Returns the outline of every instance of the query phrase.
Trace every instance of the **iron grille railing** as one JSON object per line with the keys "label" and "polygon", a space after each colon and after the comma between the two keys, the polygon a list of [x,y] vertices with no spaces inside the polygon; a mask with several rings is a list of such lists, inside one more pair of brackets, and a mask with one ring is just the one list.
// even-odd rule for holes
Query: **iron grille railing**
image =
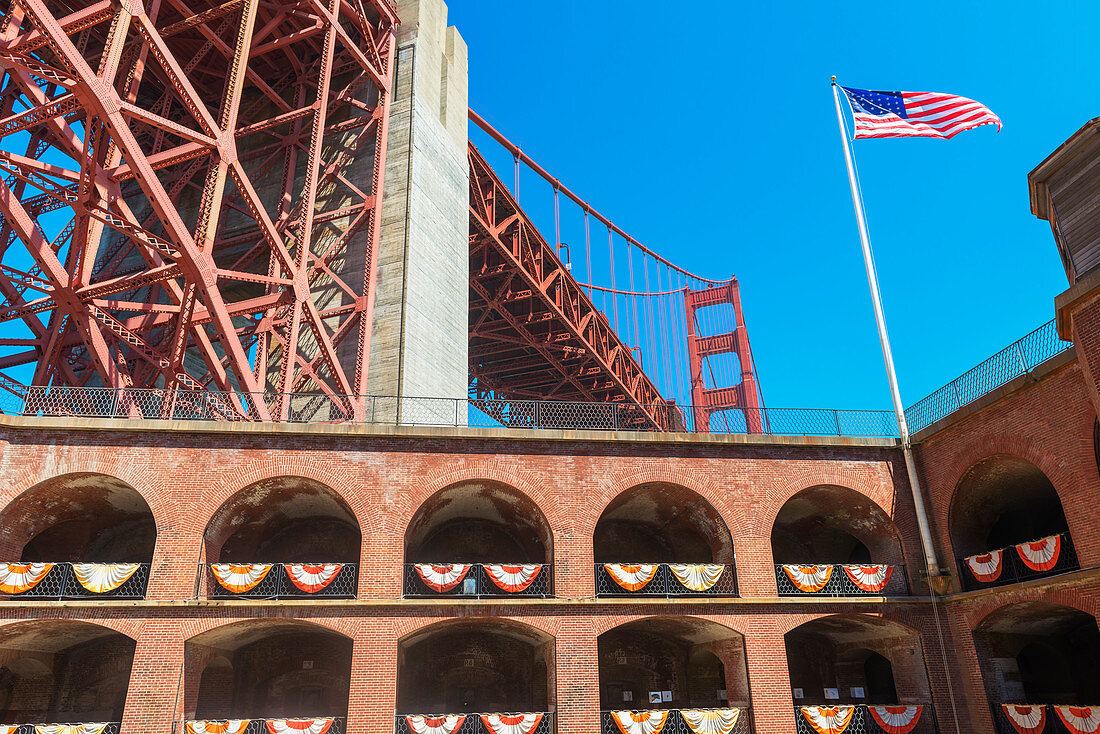
{"label": "iron grille railing", "polygon": [[[680,709],[668,709],[668,715],[660,734],[694,734],[692,729],[687,724]],[[738,708],[739,714],[734,728],[730,730],[730,734],[750,734],[753,730],[751,711],[747,708]],[[621,730],[614,717],[615,711],[601,711],[601,734],[621,734]],[[646,709],[632,711],[632,713],[643,714],[647,713]],[[701,707],[700,708],[711,709],[717,707]]]}
{"label": "iron grille railing", "polygon": [[1069,532],[1053,536],[1060,538],[1060,546],[1056,562],[1048,569],[1036,570],[1026,565],[1020,556],[1016,545],[1000,549],[1001,559],[1000,572],[997,578],[987,581],[979,580],[965,558],[956,558],[964,590],[973,590],[1001,586],[1031,579],[1047,577],[1079,569],[1079,563]]}
{"label": "iron grille railing", "polygon": [[[307,717],[284,717],[268,719],[262,718],[237,717],[236,720],[249,720],[248,724],[241,734],[268,734],[267,722],[271,721],[319,719],[324,718],[332,718],[332,723],[325,734],[346,734],[347,728],[347,717]],[[174,734],[187,734],[187,721],[174,721],[173,726]],[[223,723],[227,719],[211,719],[206,721]]]}
{"label": "iron grille railing", "polygon": [[[1042,709],[1045,715],[1045,722],[1043,727],[1035,730],[1035,734],[1078,734],[1065,725],[1057,714],[1054,705],[1048,704],[1015,704],[1021,706],[1027,706]],[[1009,720],[1009,715],[1004,709],[1003,704],[994,702],[992,706],[993,712],[994,727],[997,734],[1019,734],[1019,729],[1015,728]],[[1089,707],[1095,709],[1099,707],[1094,704]]]}
{"label": "iron grille railing", "polygon": [[553,734],[556,730],[556,724],[553,712],[524,712],[523,714],[515,713],[492,713],[426,714],[399,714],[395,716],[395,734],[418,734],[409,723],[409,716],[426,716],[434,718],[448,716],[461,716],[465,717],[460,726],[452,734],[496,734],[482,719],[482,716],[495,716],[542,715],[537,725],[529,734]]}
{"label": "iron grille railing", "polygon": [[1043,363],[1072,347],[1072,342],[1063,342],[1058,335],[1055,321],[1050,321],[994,355],[909,408],[905,412],[910,431],[916,433],[988,393],[1016,378],[1030,372]]}
{"label": "iron grille railing", "polygon": [[[848,704],[830,703],[822,705],[827,707],[838,706],[852,706],[854,710],[850,723],[843,731],[847,734],[891,734],[890,730],[886,729],[879,725],[871,715],[867,704]],[[938,727],[933,706],[929,704],[921,704],[920,715],[910,734],[938,734]],[[818,734],[802,712],[803,706],[795,706],[796,734]]]}
{"label": "iron grille railing", "polygon": [[818,564],[818,567],[833,566],[828,581],[819,591],[806,591],[798,588],[784,569],[784,564],[776,564],[775,571],[779,596],[816,596],[837,597],[860,596],[909,596],[910,590],[905,565],[891,565],[889,578],[882,590],[866,589],[856,584],[844,570],[843,565],[857,566],[861,564]]}
{"label": "iron grille railing", "polygon": [[49,599],[53,600],[105,598],[118,599],[141,599],[145,597],[150,572],[151,564],[140,564],[131,576],[115,589],[99,592],[89,590],[82,585],[74,572],[72,563],[60,562],[54,564],[47,574],[33,586],[25,591],[8,595],[12,599]]}
{"label": "iron grille railing", "polygon": [[[734,597],[738,596],[735,566],[730,564],[706,564],[712,566],[723,565],[722,574],[714,584],[708,588],[696,590],[687,587],[675,576],[667,563],[658,564],[629,564],[630,565],[657,565],[656,573],[650,581],[640,588],[633,590],[626,588],[616,580],[607,568],[607,564],[595,564],[595,577],[596,595],[605,597],[624,596],[653,596],[662,597],[685,596],[723,596]],[[615,564],[620,566],[628,564]]]}
{"label": "iron grille railing", "polygon": [[423,564],[405,563],[404,568],[403,595],[407,597],[454,597],[467,598],[524,596],[529,597],[552,597],[552,564],[525,564],[539,566],[539,571],[524,588],[511,591],[501,587],[486,570],[486,566],[500,564],[484,564],[480,563],[468,564],[470,568],[455,585],[442,590],[431,587],[417,571],[417,565],[449,566],[453,564]]}
{"label": "iron grille railing", "polygon": [[199,564],[199,576],[205,584],[206,597],[212,599],[269,599],[356,598],[358,588],[358,563],[344,563],[337,574],[321,588],[311,591],[300,588],[293,580],[287,567],[295,564],[273,563],[270,569],[259,582],[249,588],[236,591],[230,590],[217,578],[210,564]]}
{"label": "iron grille railing", "polygon": [[[97,726],[101,724],[105,724],[102,734],[120,734],[121,722],[52,722],[49,724],[17,724],[12,734],[36,734],[37,727],[42,726],[55,726],[62,723],[67,726],[78,726],[82,723],[90,724],[93,723]],[[8,724],[9,727],[14,724]]]}

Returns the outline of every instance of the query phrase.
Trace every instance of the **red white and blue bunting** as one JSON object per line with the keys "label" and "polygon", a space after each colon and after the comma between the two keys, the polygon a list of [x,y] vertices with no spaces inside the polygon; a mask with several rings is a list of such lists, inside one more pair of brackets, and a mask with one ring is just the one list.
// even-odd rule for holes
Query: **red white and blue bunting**
{"label": "red white and blue bunting", "polygon": [[725,709],[691,709],[681,710],[681,714],[689,728],[695,734],[730,734],[737,725],[741,713],[741,709],[733,708]]}
{"label": "red white and blue bunting", "polygon": [[693,591],[702,592],[710,589],[719,581],[725,570],[725,566],[720,564],[668,564],[670,570],[675,578],[685,587]]}
{"label": "red white and blue bunting", "polygon": [[343,568],[343,564],[331,563],[329,564],[286,564],[284,567],[290,580],[297,588],[306,593],[315,593],[327,587],[339,574]]}
{"label": "red white and blue bunting", "polygon": [[115,590],[128,580],[139,568],[141,564],[135,563],[101,564],[92,563],[72,563],[72,569],[79,583],[88,591],[94,593],[104,593]]}
{"label": "red white and blue bunting", "polygon": [[413,734],[455,734],[462,726],[467,716],[460,714],[438,716],[424,715],[406,715],[405,720]]}
{"label": "red white and blue bunting", "polygon": [[833,570],[833,565],[783,565],[782,569],[793,585],[800,591],[807,593],[815,593],[820,591],[829,583]]}
{"label": "red white and blue bunting", "polygon": [[271,734],[325,734],[331,727],[333,723],[333,718],[294,719],[274,719],[266,721],[267,731]]}
{"label": "red white and blue bunting", "polygon": [[852,720],[856,707],[849,705],[840,705],[838,706],[815,706],[801,707],[801,712],[803,716],[817,734],[842,734],[848,727]]}
{"label": "red white and blue bunting", "polygon": [[1024,564],[1029,568],[1036,571],[1047,571],[1054,567],[1058,561],[1061,545],[1061,535],[1053,535],[1037,541],[1018,544],[1016,548],[1019,555]]}
{"label": "red white and blue bunting", "polygon": [[628,591],[637,591],[645,587],[656,575],[659,564],[627,564],[609,563],[604,565],[605,570],[618,585]]}
{"label": "red white and blue bunting", "polygon": [[1,563],[0,568],[0,592],[11,594],[22,593],[31,589],[39,583],[52,569],[55,564],[51,563]]}
{"label": "red white and blue bunting", "polygon": [[414,568],[417,574],[428,587],[438,592],[446,592],[456,587],[465,577],[473,564],[414,564]]}
{"label": "red white and blue bunting", "polygon": [[967,557],[965,560],[968,568],[976,580],[985,583],[996,581],[1001,575],[1003,563],[1003,550],[995,550],[988,553]]}
{"label": "red white and blue bunting", "polygon": [[251,722],[250,718],[240,720],[199,720],[187,721],[185,724],[185,734],[243,734]]}
{"label": "red white and blue bunting", "polygon": [[893,570],[892,566],[883,564],[867,565],[843,565],[842,567],[849,580],[858,588],[866,592],[881,592],[889,582]]}
{"label": "red white and blue bunting", "polygon": [[211,564],[211,570],[220,585],[232,593],[243,593],[249,591],[259,585],[271,570],[274,564],[229,564]]}
{"label": "red white and blue bunting", "polygon": [[1074,734],[1097,734],[1100,730],[1100,706],[1057,706],[1053,707],[1056,713],[1068,730]]}
{"label": "red white and blue bunting", "polygon": [[1026,705],[1002,704],[1002,708],[1010,724],[1021,734],[1038,734],[1043,731],[1046,723],[1046,714],[1045,707],[1041,705],[1030,706]]}
{"label": "red white and blue bunting", "polygon": [[908,706],[869,706],[869,713],[873,720],[888,734],[908,734],[913,731],[919,722],[923,709],[921,705],[912,705]]}
{"label": "red white and blue bunting", "polygon": [[479,718],[490,734],[532,734],[542,721],[544,715],[540,713],[523,713],[519,714],[481,714]]}
{"label": "red white and blue bunting", "polygon": [[515,593],[524,591],[535,581],[542,569],[542,564],[484,564],[485,573],[495,585],[506,592]]}
{"label": "red white and blue bunting", "polygon": [[627,711],[611,711],[612,719],[622,734],[659,734],[666,724],[669,712],[665,710]]}

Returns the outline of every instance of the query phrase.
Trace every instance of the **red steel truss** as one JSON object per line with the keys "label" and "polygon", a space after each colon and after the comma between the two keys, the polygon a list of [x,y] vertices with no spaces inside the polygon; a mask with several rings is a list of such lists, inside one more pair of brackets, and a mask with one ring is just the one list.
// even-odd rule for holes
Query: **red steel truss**
{"label": "red steel truss", "polygon": [[[711,416],[715,413],[739,409],[743,411],[747,433],[761,433],[761,414],[757,382],[739,297],[738,283],[735,279],[725,284],[700,290],[684,289],[686,316],[688,353],[691,381],[691,391],[695,431],[709,432]],[[735,354],[740,362],[741,382],[733,386],[704,387],[704,361],[709,357],[721,354]],[[707,336],[699,336],[696,313],[701,309],[724,304],[732,306],[736,328],[731,332]]]}
{"label": "red steel truss", "polygon": [[478,398],[618,403],[637,406],[624,427],[683,430],[678,410],[661,395],[601,313],[559,259],[476,148],[470,144],[470,380]]}
{"label": "red steel truss", "polygon": [[[0,296],[0,321],[24,323],[28,337],[0,339],[0,369],[36,362],[33,384],[211,389],[278,394],[315,391],[342,396],[365,392],[394,42],[395,10],[383,0],[151,0],[120,3],[107,0],[14,0],[0,30],[0,56],[4,71],[0,115]],[[284,396],[268,406],[261,399],[245,410],[258,419],[286,417]],[[0,387],[19,389],[5,376]]]}

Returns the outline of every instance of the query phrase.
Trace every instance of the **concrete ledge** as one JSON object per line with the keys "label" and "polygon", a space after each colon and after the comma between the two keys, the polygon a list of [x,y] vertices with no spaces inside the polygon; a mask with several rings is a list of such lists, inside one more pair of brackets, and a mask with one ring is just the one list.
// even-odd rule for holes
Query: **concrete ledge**
{"label": "concrete ledge", "polygon": [[1028,591],[1039,589],[1046,591],[1066,587],[1082,585],[1092,581],[1100,580],[1100,567],[1092,567],[1051,576],[1011,584],[951,594],[940,599],[949,603],[960,602],[967,602],[1003,594],[1007,592]]}

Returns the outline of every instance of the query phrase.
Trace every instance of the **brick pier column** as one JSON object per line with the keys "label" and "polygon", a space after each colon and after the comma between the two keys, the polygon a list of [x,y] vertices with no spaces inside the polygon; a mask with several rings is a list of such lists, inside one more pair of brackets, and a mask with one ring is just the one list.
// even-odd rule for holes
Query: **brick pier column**
{"label": "brick pier column", "polygon": [[752,708],[756,731],[760,734],[771,733],[795,732],[794,704],[787,662],[784,634],[774,629],[765,628],[746,631],[745,636],[746,658],[751,686]]}
{"label": "brick pier column", "polygon": [[394,722],[397,676],[397,643],[392,623],[365,619],[359,626],[354,638],[349,695],[347,734],[386,734],[394,731]]}
{"label": "brick pier column", "polygon": [[598,657],[596,636],[593,631],[591,621],[586,619],[565,619],[562,624],[556,643],[556,672],[557,734],[592,734],[600,731],[600,701]]}
{"label": "brick pier column", "polygon": [[178,636],[178,622],[171,620],[145,622],[137,640],[121,727],[122,731],[152,734],[172,732],[172,722],[181,717],[183,689],[181,676],[184,647]]}

